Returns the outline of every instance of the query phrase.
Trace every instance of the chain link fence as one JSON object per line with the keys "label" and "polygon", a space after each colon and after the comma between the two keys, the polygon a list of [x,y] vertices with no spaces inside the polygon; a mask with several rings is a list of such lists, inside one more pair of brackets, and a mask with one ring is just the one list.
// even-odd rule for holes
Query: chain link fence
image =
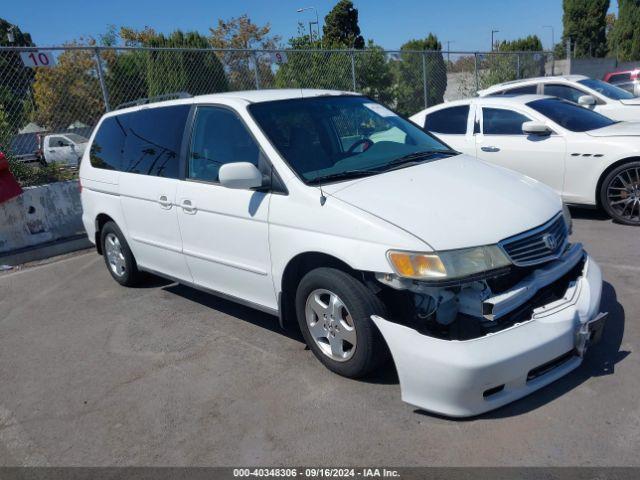
{"label": "chain link fence", "polygon": [[19,55],[35,51],[26,47],[0,47],[0,150],[22,159],[47,159],[42,140],[45,135],[72,133],[87,138],[103,113],[139,99],[183,92],[194,95],[240,90],[275,88],[324,88],[362,92],[405,115],[410,115],[428,106],[474,95],[476,91],[496,83],[522,78],[553,74],[553,55],[548,52],[485,52],[389,51],[378,48],[362,50],[218,50],[210,49],[86,47],[42,47],[36,51],[48,53],[52,60],[49,66],[27,67]]}

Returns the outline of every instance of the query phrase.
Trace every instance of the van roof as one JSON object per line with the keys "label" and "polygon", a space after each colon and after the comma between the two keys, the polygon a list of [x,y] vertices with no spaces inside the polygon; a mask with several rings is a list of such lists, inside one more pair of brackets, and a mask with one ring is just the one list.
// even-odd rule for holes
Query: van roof
{"label": "van roof", "polygon": [[353,92],[336,90],[320,89],[307,89],[298,88],[294,89],[276,89],[254,90],[239,91],[210,94],[196,96],[142,104],[112,111],[111,114],[116,114],[125,113],[138,110],[143,108],[165,106],[215,102],[225,99],[236,99],[243,100],[249,103],[257,103],[280,100],[317,97],[326,96],[351,95],[357,96],[361,94]]}

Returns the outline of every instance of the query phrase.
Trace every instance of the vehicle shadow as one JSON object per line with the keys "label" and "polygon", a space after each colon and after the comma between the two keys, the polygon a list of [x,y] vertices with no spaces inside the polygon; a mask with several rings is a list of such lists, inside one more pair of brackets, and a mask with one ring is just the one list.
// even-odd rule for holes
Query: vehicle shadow
{"label": "vehicle shadow", "polygon": [[604,211],[599,208],[595,208],[575,207],[570,207],[570,211],[572,218],[577,219],[581,219],[603,221],[611,221],[611,219]]}
{"label": "vehicle shadow", "polygon": [[179,296],[196,303],[229,316],[235,317],[239,320],[247,322],[273,332],[279,333],[284,336],[305,343],[299,331],[292,329],[286,330],[280,327],[277,317],[261,311],[223,298],[210,293],[204,292],[191,287],[176,283],[172,283],[163,287],[163,290]]}
{"label": "vehicle shadow", "polygon": [[[609,313],[601,341],[587,352],[582,365],[569,374],[526,397],[487,413],[478,416],[453,420],[462,422],[483,419],[507,418],[520,415],[536,409],[552,401],[585,382],[590,378],[613,374],[615,370],[615,365],[620,362],[629,355],[629,351],[619,350],[624,335],[625,319],[624,309],[617,299],[615,290],[611,284],[604,282],[601,305],[601,311]],[[444,417],[419,410],[415,412],[440,418]]]}

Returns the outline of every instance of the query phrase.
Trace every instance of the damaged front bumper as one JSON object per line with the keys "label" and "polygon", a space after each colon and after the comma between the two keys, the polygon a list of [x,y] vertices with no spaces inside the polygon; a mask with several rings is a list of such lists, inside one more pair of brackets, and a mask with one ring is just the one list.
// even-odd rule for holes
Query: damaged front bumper
{"label": "damaged front bumper", "polygon": [[[606,315],[600,313],[602,278],[600,267],[583,252],[584,260],[582,271],[576,280],[570,283],[563,298],[534,309],[531,318],[505,329],[469,340],[448,340],[426,335],[411,327],[376,316],[371,317],[384,337],[391,352],[398,373],[403,401],[425,410],[454,417],[472,416],[494,409],[527,395],[565,375],[579,366],[587,347],[599,339]],[[528,294],[520,290],[496,304],[503,304]],[[544,272],[530,280],[535,282],[544,277]]]}

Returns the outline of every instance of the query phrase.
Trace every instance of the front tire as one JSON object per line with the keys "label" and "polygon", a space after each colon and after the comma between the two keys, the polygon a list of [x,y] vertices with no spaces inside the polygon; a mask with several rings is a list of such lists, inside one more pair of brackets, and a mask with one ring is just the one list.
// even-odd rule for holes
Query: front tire
{"label": "front tire", "polygon": [[317,358],[329,369],[345,377],[356,378],[369,374],[389,358],[388,350],[381,335],[371,320],[371,315],[385,316],[384,304],[361,282],[343,271],[331,268],[318,268],[309,272],[302,278],[296,293],[296,312],[300,328],[307,344]]}
{"label": "front tire", "polygon": [[603,207],[608,215],[618,222],[628,225],[640,226],[640,161],[632,161],[634,162],[625,163],[612,170],[605,178],[602,183],[600,194],[600,200]]}
{"label": "front tire", "polygon": [[134,257],[123,234],[115,223],[111,221],[105,224],[101,231],[101,241],[103,256],[108,270],[111,275],[120,285],[127,286],[134,286],[140,282],[141,276]]}

